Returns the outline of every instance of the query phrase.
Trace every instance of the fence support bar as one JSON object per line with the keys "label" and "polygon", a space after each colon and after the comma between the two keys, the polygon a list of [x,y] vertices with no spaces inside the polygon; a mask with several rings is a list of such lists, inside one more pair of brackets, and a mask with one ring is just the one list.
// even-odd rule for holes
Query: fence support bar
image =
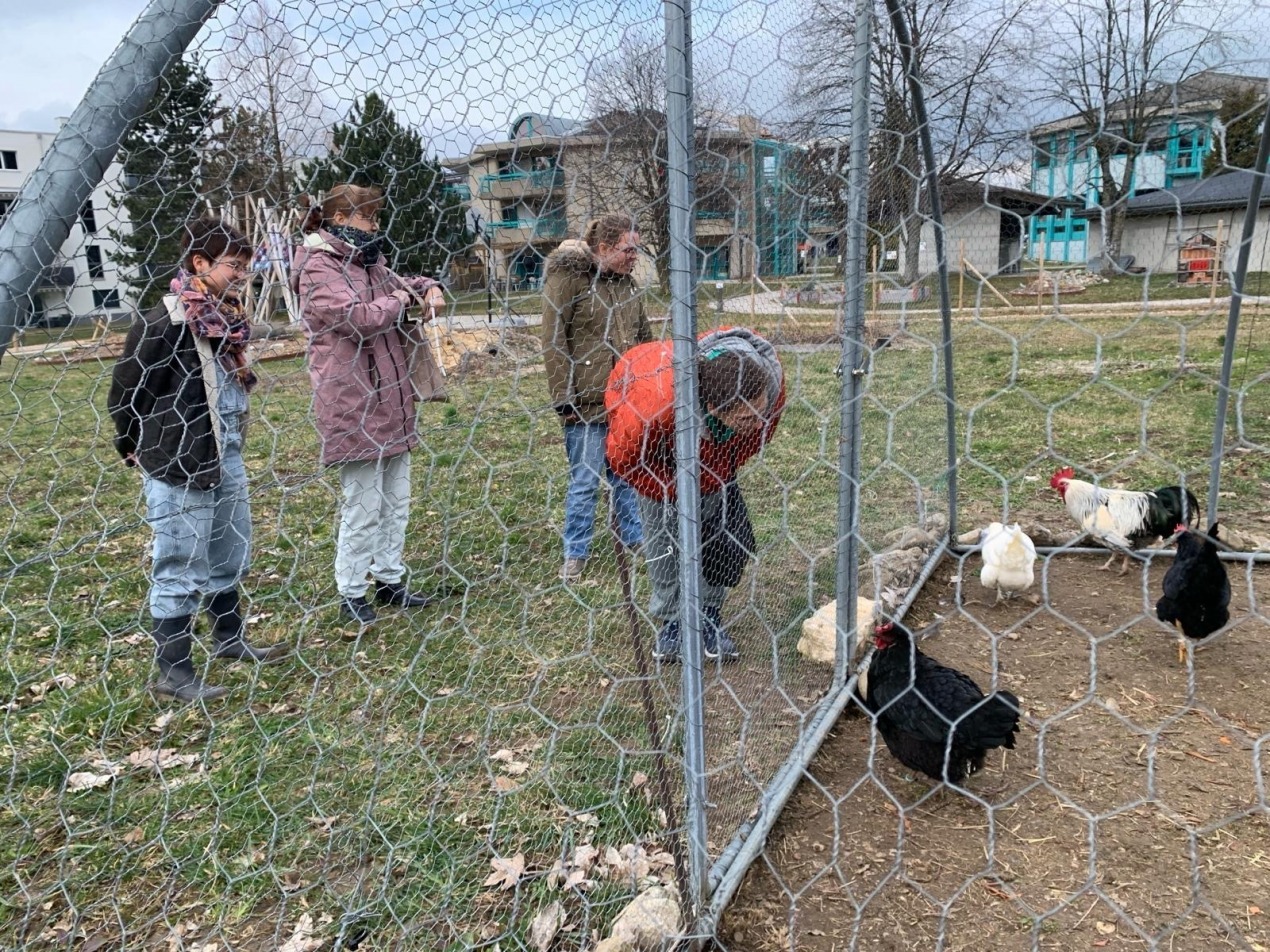
{"label": "fence support bar", "polygon": [[1270,160],[1270,99],[1268,99],[1262,126],[1256,169],[1263,170],[1253,175],[1241,236],[1236,266],[1231,278],[1231,293],[1217,401],[1211,456],[1207,519],[1206,525],[1211,526],[1216,520],[1221,478],[1221,464],[1225,454],[1225,433],[1235,341],[1238,330],[1241,305],[1255,227],[1260,205],[1267,165]]}
{"label": "fence support bar", "polygon": [[924,161],[925,185],[934,235],[941,321],[941,338],[946,408],[946,433],[948,504],[948,536],[954,540],[958,534],[958,450],[956,432],[956,413],[953,362],[951,298],[945,235],[940,192],[940,178],[925,100],[924,85],[918,70],[913,43],[905,16],[906,7],[901,0],[886,0],[886,4],[907,76]]}
{"label": "fence support bar", "polygon": [[[836,722],[852,696],[858,677],[854,673],[843,687],[823,701],[819,711],[784,764],[768,785],[755,816],[741,827],[710,870],[711,895],[707,916],[709,934],[714,934],[722,913],[735,894],[747,870],[764,847],[768,835],[830,730]],[[895,620],[902,620],[925,584],[949,549],[946,538],[931,553],[904,600],[891,615]]]}
{"label": "fence support bar", "polygon": [[[1070,547],[1036,546],[1037,555],[1062,555],[1067,554],[1082,555],[1091,554],[1105,557],[1112,553],[1110,549],[1099,547]],[[1218,556],[1222,560],[1236,562],[1270,562],[1270,552],[1239,552],[1219,549]],[[1176,551],[1172,549],[1136,549],[1136,554],[1145,558],[1176,557]],[[973,554],[982,550],[980,545],[958,545],[950,548],[950,552],[955,555]]]}
{"label": "fence support bar", "polygon": [[690,880],[680,888],[689,935],[702,935],[700,928],[707,893],[709,858],[707,842],[703,653],[699,563],[681,554],[700,551],[700,479],[695,280],[694,224],[691,0],[667,0],[664,4],[666,43],[667,186],[670,244],[670,277],[673,350],[677,511],[678,519],[682,673],[681,696],[684,709],[684,759],[686,856]]}
{"label": "fence support bar", "polygon": [[103,178],[129,128],[144,113],[154,95],[159,80],[172,61],[185,50],[222,0],[152,0],[98,73],[87,92],[27,180],[0,225],[0,354],[2,358],[16,329],[22,303],[37,287],[44,269],[53,264],[83,204]]}
{"label": "fence support bar", "polygon": [[833,685],[843,685],[855,655],[856,609],[858,583],[859,484],[861,427],[861,405],[865,371],[862,356],[865,327],[866,241],[868,168],[868,123],[871,0],[857,0],[853,54],[851,138],[848,177],[848,219],[846,223],[846,264],[844,280],[842,357],[843,379],[840,420],[836,585],[835,658]]}

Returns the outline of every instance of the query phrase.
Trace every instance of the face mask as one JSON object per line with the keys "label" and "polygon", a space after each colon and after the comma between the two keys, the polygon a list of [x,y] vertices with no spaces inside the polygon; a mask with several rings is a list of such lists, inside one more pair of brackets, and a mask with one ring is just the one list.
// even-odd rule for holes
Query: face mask
{"label": "face mask", "polygon": [[364,265],[369,266],[377,262],[380,257],[385,237],[380,233],[367,231],[347,225],[332,224],[325,227],[329,233],[351,245],[361,253]]}
{"label": "face mask", "polygon": [[708,412],[705,414],[705,423],[713,439],[717,443],[724,443],[735,435],[735,431],[714,415]]}

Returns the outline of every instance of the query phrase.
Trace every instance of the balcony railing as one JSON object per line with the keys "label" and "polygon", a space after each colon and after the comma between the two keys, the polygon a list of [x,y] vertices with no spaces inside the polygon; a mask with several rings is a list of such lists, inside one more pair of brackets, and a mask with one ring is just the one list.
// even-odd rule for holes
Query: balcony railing
{"label": "balcony railing", "polygon": [[445,186],[444,191],[447,196],[452,195],[461,201],[470,201],[472,197],[470,186],[467,184],[451,184]]}
{"label": "balcony railing", "polygon": [[520,231],[524,234],[503,237],[515,237],[524,239],[539,238],[563,238],[567,233],[567,221],[562,218],[529,218],[516,220],[491,222],[490,226],[494,231],[494,237],[499,238],[498,232]]}
{"label": "balcony railing", "polygon": [[563,169],[558,168],[529,171],[519,170],[481,176],[479,187],[479,194],[486,197],[492,194],[496,185],[518,186],[526,190],[537,190],[557,188],[564,185]]}

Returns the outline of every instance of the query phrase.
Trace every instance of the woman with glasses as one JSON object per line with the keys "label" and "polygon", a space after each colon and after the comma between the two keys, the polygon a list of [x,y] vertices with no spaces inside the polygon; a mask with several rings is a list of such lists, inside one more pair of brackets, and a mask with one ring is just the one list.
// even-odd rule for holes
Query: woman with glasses
{"label": "woman with glasses", "polygon": [[601,480],[606,478],[611,488],[622,544],[637,550],[644,540],[634,491],[608,468],[605,457],[607,427],[604,394],[609,374],[625,351],[652,338],[640,289],[632,275],[639,255],[639,236],[631,216],[609,213],[590,222],[581,241],[565,241],[547,260],[543,292],[544,305],[542,326],[544,357],[552,404],[563,426],[569,473],[563,534],[564,560],[558,577],[567,582],[577,581],[583,574],[593,540],[596,502]]}
{"label": "woman with glasses", "polygon": [[108,407],[116,428],[115,445],[127,465],[141,469],[149,523],[154,533],[149,601],[160,679],[150,687],[154,693],[184,701],[206,701],[225,695],[227,689],[205,684],[192,662],[192,636],[199,608],[205,606],[211,616],[215,658],[261,662],[274,660],[286,652],[283,646],[260,648],[249,644],[237,585],[248,570],[252,526],[242,449],[249,393],[257,380],[248,360],[249,320],[240,301],[240,290],[250,266],[251,248],[242,234],[218,221],[199,220],[184,229],[182,267],[162,303],[134,322],[112,376]]}
{"label": "woman with glasses", "polygon": [[411,308],[419,304],[425,321],[445,302],[438,282],[428,278],[401,278],[386,266],[378,217],[384,199],[379,188],[340,184],[332,187],[320,204],[313,204],[302,227],[307,236],[296,255],[292,271],[303,324],[309,340],[308,358],[323,465],[337,467],[342,489],[335,560],[336,584],[344,617],[364,627],[373,623],[378,615],[367,595],[374,580],[374,601],[381,605],[420,609],[430,603],[430,597],[410,590],[403,558],[411,494],[410,452],[418,445],[416,402],[444,398],[443,382],[425,335]]}

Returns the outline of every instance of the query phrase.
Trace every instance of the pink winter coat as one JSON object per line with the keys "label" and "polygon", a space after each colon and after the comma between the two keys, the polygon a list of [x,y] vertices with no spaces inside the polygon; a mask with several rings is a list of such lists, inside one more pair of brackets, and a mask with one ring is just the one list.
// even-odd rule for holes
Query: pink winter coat
{"label": "pink winter coat", "polygon": [[303,325],[309,339],[308,360],[313,389],[316,426],[322,443],[321,460],[326,465],[391,457],[413,449],[418,443],[415,406],[419,397],[411,377],[411,356],[415,348],[429,346],[420,332],[400,326],[403,305],[390,294],[406,285],[380,261],[366,268],[353,246],[323,231],[309,234],[296,253],[292,273]]}

